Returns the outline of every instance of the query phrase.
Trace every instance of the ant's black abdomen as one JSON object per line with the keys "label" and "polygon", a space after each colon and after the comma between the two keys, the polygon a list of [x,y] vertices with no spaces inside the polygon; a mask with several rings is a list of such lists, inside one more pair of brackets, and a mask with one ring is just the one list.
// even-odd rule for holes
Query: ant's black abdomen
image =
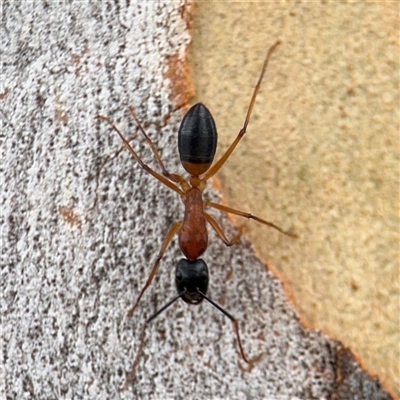
{"label": "ant's black abdomen", "polygon": [[181,161],[183,166],[188,173],[195,176],[199,176],[207,171],[213,162],[217,145],[217,132],[214,120],[209,110],[208,110],[202,103],[198,103],[191,107],[184,117],[180,126],[178,133],[178,147]]}

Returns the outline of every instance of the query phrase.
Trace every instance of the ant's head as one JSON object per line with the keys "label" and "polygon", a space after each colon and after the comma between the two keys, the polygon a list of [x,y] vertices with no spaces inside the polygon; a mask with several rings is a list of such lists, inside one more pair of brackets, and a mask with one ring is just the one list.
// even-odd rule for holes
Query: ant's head
{"label": "ant's head", "polygon": [[199,304],[204,298],[199,292],[205,295],[207,292],[209,280],[209,274],[207,264],[201,259],[190,261],[186,259],[181,259],[177,265],[176,269],[175,280],[178,293],[184,301],[190,304]]}

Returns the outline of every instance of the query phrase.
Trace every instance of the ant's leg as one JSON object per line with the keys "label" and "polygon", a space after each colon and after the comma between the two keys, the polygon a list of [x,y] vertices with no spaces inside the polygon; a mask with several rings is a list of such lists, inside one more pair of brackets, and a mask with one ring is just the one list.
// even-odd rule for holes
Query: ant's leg
{"label": "ant's leg", "polygon": [[240,216],[248,219],[252,219],[258,222],[271,227],[286,235],[295,238],[299,237],[295,234],[287,231],[285,231],[276,225],[268,221],[262,219],[249,213],[247,213],[237,210],[231,208],[220,204],[206,201],[204,201],[204,206],[206,206],[214,208],[222,211]]}
{"label": "ant's leg", "polygon": [[161,167],[163,175],[172,181],[176,183],[181,184],[184,180],[182,177],[176,174],[172,174],[167,171],[155,146],[154,145],[154,144],[148,136],[141,124],[135,113],[135,112],[132,106],[129,106],[129,109],[135,121],[139,128],[139,129],[145,138],[146,142],[149,144],[158,164]]}
{"label": "ant's leg", "polygon": [[[128,151],[130,152],[133,157],[139,164],[142,168],[144,170],[150,174],[158,180],[179,194],[183,196],[184,192],[172,182],[170,182],[165,176],[161,175],[144,163],[138,155],[133,149],[129,143],[118,129],[108,118],[101,115],[98,115],[97,117],[109,123],[111,127],[115,130],[120,137]],[[183,178],[182,179],[183,182]]]}
{"label": "ant's leg", "polygon": [[212,227],[217,234],[220,239],[224,242],[227,247],[232,246],[232,245],[237,243],[240,237],[240,234],[236,235],[233,239],[229,241],[226,237],[222,229],[214,218],[212,218],[209,214],[205,213],[204,212],[204,217],[205,219]]}
{"label": "ant's leg", "polygon": [[173,236],[178,232],[182,225],[182,220],[174,224],[167,234],[162,244],[160,251],[154,264],[151,271],[146,283],[140,293],[133,307],[128,311],[127,316],[130,317],[134,314],[133,313],[137,307],[141,298],[145,291],[150,285],[156,273],[161,259],[165,251]]}
{"label": "ant's leg", "polygon": [[259,91],[261,84],[263,78],[271,55],[275,49],[281,42],[278,40],[269,50],[265,59],[261,73],[258,81],[254,89],[253,93],[246,116],[244,124],[235,140],[234,141],[223,155],[207,172],[202,179],[206,180],[215,175],[224,164],[230,156],[239,142],[246,132],[247,128],[257,95]]}

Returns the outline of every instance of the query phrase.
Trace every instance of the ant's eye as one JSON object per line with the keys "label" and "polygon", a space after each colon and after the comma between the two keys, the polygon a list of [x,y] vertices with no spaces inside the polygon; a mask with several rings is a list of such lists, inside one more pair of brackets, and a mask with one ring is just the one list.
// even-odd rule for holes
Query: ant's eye
{"label": "ant's eye", "polygon": [[206,271],[203,271],[200,276],[200,278],[203,282],[207,281],[208,277],[208,275]]}
{"label": "ant's eye", "polygon": [[180,282],[183,280],[183,277],[181,272],[177,272],[176,275],[176,280]]}

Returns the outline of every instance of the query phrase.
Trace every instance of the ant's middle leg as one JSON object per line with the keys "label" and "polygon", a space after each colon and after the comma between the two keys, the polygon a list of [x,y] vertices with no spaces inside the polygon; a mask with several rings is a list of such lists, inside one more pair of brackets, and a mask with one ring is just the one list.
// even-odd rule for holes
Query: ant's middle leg
{"label": "ant's middle leg", "polygon": [[[229,247],[235,244],[239,241],[240,235],[239,233],[230,240],[227,239],[222,229],[214,218],[212,218],[209,214],[205,213],[204,212],[204,217],[206,221],[210,224],[218,236],[225,244],[225,245]],[[205,206],[208,202],[204,202]]]}
{"label": "ant's middle leg", "polygon": [[262,70],[257,83],[254,89],[252,97],[249,105],[244,124],[235,140],[234,141],[223,155],[207,172],[203,177],[204,181],[208,179],[217,173],[222,166],[223,166],[234,150],[239,142],[246,132],[247,128],[257,95],[259,91],[268,63],[272,54],[275,49],[281,42],[278,39],[273,46],[269,49],[263,65]]}
{"label": "ant's middle leg", "polygon": [[252,214],[243,212],[217,203],[212,202],[204,201],[204,206],[207,207],[211,207],[222,211],[228,213],[240,216],[248,219],[252,219],[258,222],[271,227],[286,235],[295,238],[299,237],[297,235],[291,232],[286,231],[271,222],[267,221],[256,216]]}
{"label": "ant's middle leg", "polygon": [[146,290],[151,284],[154,277],[156,273],[162,257],[167,247],[175,234],[178,232],[182,225],[182,220],[173,225],[167,234],[163,242],[159,253],[155,262],[153,266],[150,274],[136,301],[132,308],[128,311],[127,316],[130,317],[132,316],[139,303],[141,298]]}

